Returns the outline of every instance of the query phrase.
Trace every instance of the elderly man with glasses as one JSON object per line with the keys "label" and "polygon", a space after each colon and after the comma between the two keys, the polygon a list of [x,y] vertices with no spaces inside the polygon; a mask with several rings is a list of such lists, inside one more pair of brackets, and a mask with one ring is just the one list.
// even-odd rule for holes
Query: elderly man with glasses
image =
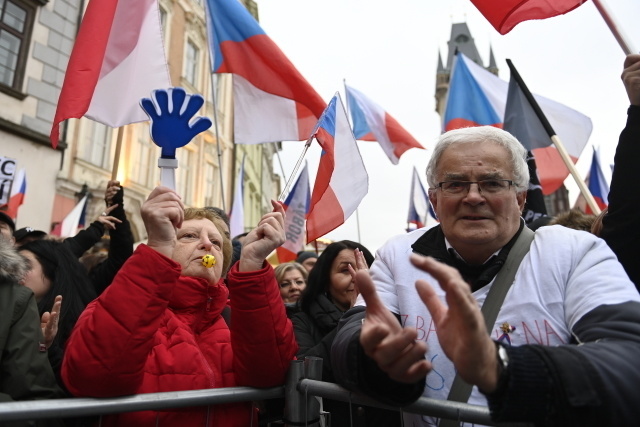
{"label": "elderly man with glasses", "polygon": [[[495,127],[474,127],[443,133],[433,152],[427,171],[430,200],[441,224],[393,238],[380,249],[369,273],[357,272],[356,282],[361,294],[355,307],[345,314],[332,348],[332,366],[343,385],[392,404],[404,405],[421,396],[489,406],[494,421],[527,422],[542,425],[632,425],[640,418],[640,399],[636,390],[640,380],[640,296],[605,241],[588,233],[555,226],[540,228],[535,234],[526,227],[521,216],[529,180],[525,149],[513,136]],[[451,421],[404,413],[405,425],[417,426],[446,425]]]}

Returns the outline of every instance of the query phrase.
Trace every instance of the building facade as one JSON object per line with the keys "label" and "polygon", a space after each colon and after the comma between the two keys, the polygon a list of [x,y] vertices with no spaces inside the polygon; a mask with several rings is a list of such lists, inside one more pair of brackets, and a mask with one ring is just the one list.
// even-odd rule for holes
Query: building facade
{"label": "building facade", "polygon": [[[104,209],[103,198],[107,183],[114,173],[125,189],[125,207],[137,242],[147,239],[139,213],[141,204],[159,181],[157,162],[161,150],[151,141],[148,121],[115,129],[87,119],[69,119],[61,125],[61,143],[54,151],[48,137],[66,67],[86,4],[81,1],[0,0],[3,5],[0,20],[2,45],[11,48],[0,47],[0,157],[16,160],[15,169],[25,168],[27,179],[25,201],[18,211],[17,227],[30,226],[47,232],[66,216],[86,191],[90,195],[86,221],[93,221]],[[236,178],[242,158],[246,152],[244,204],[245,229],[250,229],[264,213],[271,210],[270,199],[277,198],[280,188],[280,178],[272,169],[272,159],[280,144],[263,144],[256,146],[236,146],[233,140],[233,128],[231,75],[211,75],[204,4],[199,0],[159,0],[158,4],[165,43],[165,51],[172,85],[183,87],[189,93],[200,93],[206,102],[198,114],[211,118],[215,125],[194,138],[191,143],[177,151],[176,189],[187,206],[217,206],[229,212]],[[249,0],[246,7],[256,15],[256,4]]]}

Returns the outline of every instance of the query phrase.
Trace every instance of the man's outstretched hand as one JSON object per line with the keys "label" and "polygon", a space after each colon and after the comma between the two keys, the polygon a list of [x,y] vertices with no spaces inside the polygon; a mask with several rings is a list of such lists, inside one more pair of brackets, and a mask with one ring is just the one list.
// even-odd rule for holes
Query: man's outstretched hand
{"label": "man's outstretched hand", "polygon": [[365,353],[375,361],[381,370],[385,372],[392,379],[399,382],[412,383],[424,378],[431,369],[431,364],[425,359],[426,345],[423,341],[416,341],[417,333],[414,328],[403,328],[396,317],[386,308],[378,296],[368,270],[362,269],[355,273],[356,286],[366,302],[366,315],[361,329],[360,342]]}
{"label": "man's outstretched hand", "polygon": [[161,157],[166,158],[175,158],[176,149],[187,144],[198,134],[208,129],[212,124],[210,119],[203,117],[192,118],[204,103],[204,98],[197,94],[187,96],[184,89],[178,87],[165,90],[154,90],[151,98],[143,98],[139,103],[151,120],[150,128],[151,136],[155,144],[162,148]]}
{"label": "man's outstretched hand", "polygon": [[495,345],[487,332],[483,316],[477,302],[472,294],[469,286],[462,278],[457,270],[439,262],[432,258],[412,254],[410,259],[413,265],[428,273],[437,280],[441,288],[445,291],[447,306],[442,302],[431,285],[425,280],[416,280],[416,288],[420,297],[425,304],[431,315],[437,330],[437,335],[440,345],[448,358],[452,361],[459,375],[467,382],[477,386],[484,392],[493,392],[497,385],[498,362]]}

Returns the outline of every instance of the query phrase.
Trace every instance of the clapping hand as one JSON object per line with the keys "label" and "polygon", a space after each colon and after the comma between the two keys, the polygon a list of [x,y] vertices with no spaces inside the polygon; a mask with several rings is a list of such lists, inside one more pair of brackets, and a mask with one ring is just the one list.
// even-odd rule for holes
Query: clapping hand
{"label": "clapping hand", "polygon": [[366,315],[361,329],[360,342],[365,353],[376,362],[380,369],[385,372],[393,380],[406,383],[415,382],[426,376],[433,366],[425,359],[426,345],[423,341],[417,341],[417,332],[415,328],[402,327],[397,319],[384,305],[378,296],[372,280],[367,269],[357,270],[355,279],[358,289],[366,303]]}
{"label": "clapping hand", "polygon": [[274,250],[285,242],[286,236],[284,229],[285,212],[281,203],[272,200],[273,211],[264,215],[258,224],[244,239],[239,265],[239,271],[255,271],[261,269],[267,256]]}
{"label": "clapping hand", "polygon": [[41,321],[41,325],[42,331],[45,341],[45,345],[47,349],[50,347],[54,340],[58,330],[58,326],[61,308],[62,296],[59,295],[55,298],[53,306],[50,312],[46,312],[42,314]]}
{"label": "clapping hand", "polygon": [[431,315],[437,331],[437,335],[440,345],[448,358],[452,361],[461,378],[470,384],[477,385],[483,392],[492,392],[497,384],[498,361],[495,346],[487,331],[486,325],[478,303],[472,294],[469,286],[462,278],[457,270],[430,257],[419,256],[413,253],[411,260],[413,265],[428,273],[438,281],[441,289],[445,291],[447,306],[442,302],[431,285],[425,280],[416,280],[416,289]]}
{"label": "clapping hand", "polygon": [[162,148],[161,157],[166,158],[175,158],[176,149],[187,144],[198,134],[208,129],[212,124],[210,119],[203,117],[192,118],[204,103],[204,98],[196,94],[187,96],[184,89],[178,87],[165,90],[156,90],[152,92],[152,98],[143,98],[140,102],[141,106],[147,114],[151,120],[150,131],[154,143]]}

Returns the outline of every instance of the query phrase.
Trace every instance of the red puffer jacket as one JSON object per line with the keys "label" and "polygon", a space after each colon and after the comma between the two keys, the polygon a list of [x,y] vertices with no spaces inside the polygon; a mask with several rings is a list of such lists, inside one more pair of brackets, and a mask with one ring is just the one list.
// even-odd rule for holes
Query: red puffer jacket
{"label": "red puffer jacket", "polygon": [[[286,372],[298,349],[291,323],[287,318],[272,268],[267,264],[260,271],[240,273],[235,265],[228,274],[232,320],[230,329],[220,315],[228,300],[229,291],[223,282],[211,287],[204,279],[180,276],[180,264],[141,244],[123,267],[107,290],[86,308],[67,343],[62,369],[63,381],[70,392],[77,396],[108,397],[145,393],[241,386],[268,387],[284,384]],[[210,407],[128,413],[105,416],[102,426],[249,426],[252,412],[250,402]]]}

